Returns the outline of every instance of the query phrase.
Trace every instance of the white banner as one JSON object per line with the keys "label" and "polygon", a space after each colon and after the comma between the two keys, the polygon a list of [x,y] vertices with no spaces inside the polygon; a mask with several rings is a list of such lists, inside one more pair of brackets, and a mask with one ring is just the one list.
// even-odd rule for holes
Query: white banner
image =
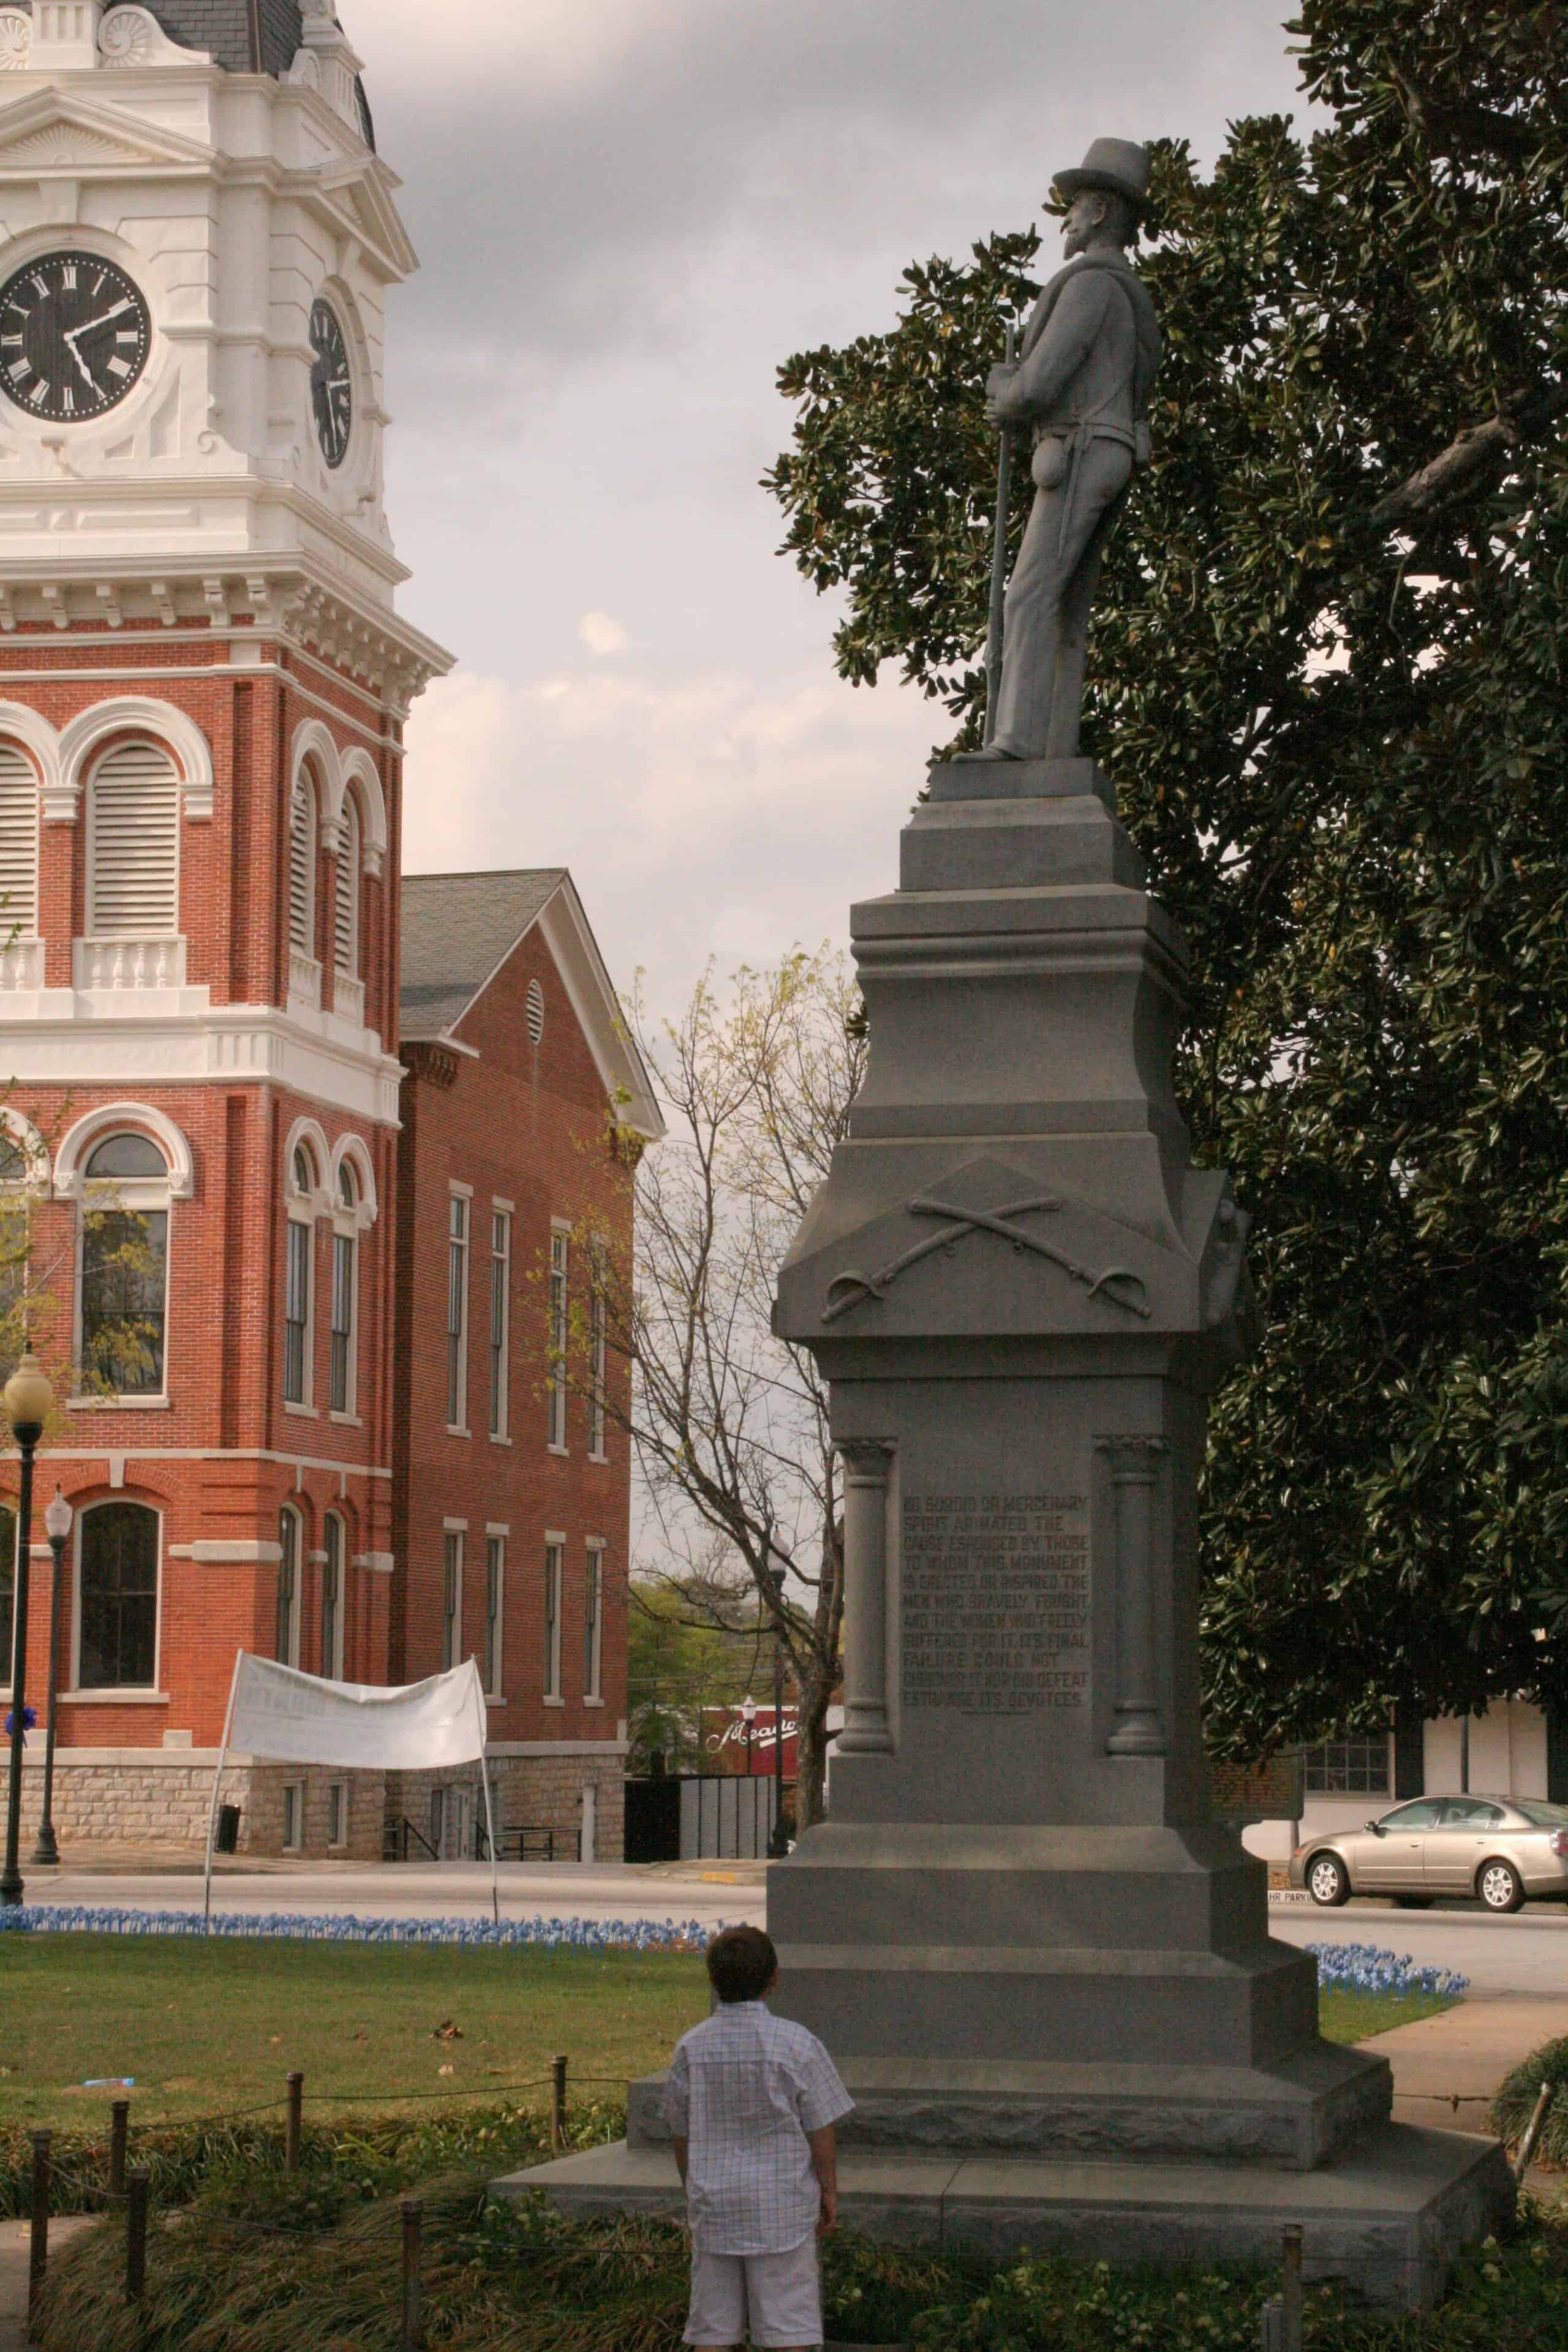
{"label": "white banner", "polygon": [[237,1655],[226,1746],[230,1751],[269,1759],[370,1769],[408,1769],[440,1767],[478,1759],[484,1754],[488,1716],[478,1666],[473,1658],[449,1672],[409,1686],[389,1687],[336,1683],[242,1652]]}

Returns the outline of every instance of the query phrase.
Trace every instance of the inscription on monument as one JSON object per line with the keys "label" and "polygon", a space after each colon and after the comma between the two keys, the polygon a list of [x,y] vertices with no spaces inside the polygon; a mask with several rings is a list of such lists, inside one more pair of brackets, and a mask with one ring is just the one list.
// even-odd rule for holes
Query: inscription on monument
{"label": "inscription on monument", "polygon": [[1089,1687],[1089,1540],[1088,1496],[1081,1493],[1010,1495],[927,1495],[905,1497],[901,1550],[901,1683],[904,1707],[942,1707],[983,1715],[1084,1709]]}

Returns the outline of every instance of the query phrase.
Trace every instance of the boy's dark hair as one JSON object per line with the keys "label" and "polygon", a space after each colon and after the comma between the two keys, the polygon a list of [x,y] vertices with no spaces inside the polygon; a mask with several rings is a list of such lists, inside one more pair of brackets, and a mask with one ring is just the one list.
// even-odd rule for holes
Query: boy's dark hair
{"label": "boy's dark hair", "polygon": [[708,1976],[718,2000],[724,2004],[760,2000],[777,1969],[777,1955],[772,1940],[764,1931],[752,1926],[737,1926],[724,1929],[709,1943],[705,1955]]}

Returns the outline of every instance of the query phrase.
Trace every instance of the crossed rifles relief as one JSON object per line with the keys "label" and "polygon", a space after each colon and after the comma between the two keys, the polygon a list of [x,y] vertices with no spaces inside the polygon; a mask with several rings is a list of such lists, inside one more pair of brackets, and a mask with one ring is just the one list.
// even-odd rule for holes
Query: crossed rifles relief
{"label": "crossed rifles relief", "polygon": [[869,1276],[847,1268],[828,1285],[822,1319],[828,1323],[869,1299],[881,1299],[889,1286],[912,1265],[939,1249],[950,1250],[969,1233],[989,1232],[1010,1243],[1016,1252],[1030,1251],[1053,1262],[1095,1296],[1146,1319],[1150,1314],[1145,1284],[1131,1269],[1112,1265],[1097,1274],[1044,1239],[1012,1222],[1027,1214],[1058,1213],[1065,1204],[1059,1197],[1039,1195],[989,1210],[962,1208],[922,1194],[906,1203],[909,1214],[945,1219],[945,1228],[910,1248]]}

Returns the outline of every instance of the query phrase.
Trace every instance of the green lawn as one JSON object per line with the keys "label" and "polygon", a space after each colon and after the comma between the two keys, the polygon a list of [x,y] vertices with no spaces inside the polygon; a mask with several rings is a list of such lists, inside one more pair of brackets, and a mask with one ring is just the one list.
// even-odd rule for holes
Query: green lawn
{"label": "green lawn", "polygon": [[[707,1986],[700,1958],[538,1951],[71,1935],[0,1936],[0,2123],[90,2129],[116,2095],[131,2096],[133,2124],[234,2114],[281,2095],[290,2068],[305,2072],[308,2116],[342,2113],[351,2102],[384,2110],[418,2095],[459,2091],[490,2095],[545,2073],[555,2052],[567,2053],[574,2075],[626,2078],[662,2065],[679,2035],[708,2011]],[[133,2076],[131,2094],[82,2088],[89,2077]],[[311,2093],[339,2095],[332,2107],[310,2105]],[[605,2101],[624,2095],[613,2086],[584,2094]],[[442,2041],[436,2031],[450,2022],[460,2033]]]}
{"label": "green lawn", "polygon": [[1397,1996],[1374,1994],[1345,1990],[1336,1990],[1319,1993],[1320,2031],[1327,2041],[1346,2043],[1363,2040],[1441,2012],[1458,2004],[1455,1997],[1415,1992]]}
{"label": "green lawn", "polygon": [[[660,2066],[681,2032],[707,2012],[707,1989],[700,1958],[520,1950],[69,1935],[0,1937],[0,2123],[84,2129],[103,2119],[113,2091],[82,2087],[90,2077],[132,2075],[134,2123],[233,2116],[281,2095],[289,2070],[304,2070],[309,2113],[323,2120],[352,2104],[385,2110],[424,2095],[463,2092],[497,2098],[503,2090],[545,2074],[553,2053],[565,2052],[586,2096],[618,2101],[617,2087],[587,2088],[590,2075],[622,2080]],[[1337,1991],[1321,1999],[1322,2032],[1334,2042],[1359,2040],[1449,2005],[1418,1996],[1395,2000]]]}

